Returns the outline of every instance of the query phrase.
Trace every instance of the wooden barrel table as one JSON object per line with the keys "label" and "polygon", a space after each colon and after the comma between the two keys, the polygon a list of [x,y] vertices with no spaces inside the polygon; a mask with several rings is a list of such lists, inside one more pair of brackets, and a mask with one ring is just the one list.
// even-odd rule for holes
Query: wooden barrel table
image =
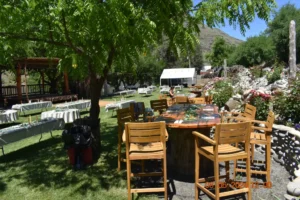
{"label": "wooden barrel table", "polygon": [[[169,109],[154,121],[165,121],[168,128],[169,135],[167,161],[168,169],[172,171],[175,175],[190,177],[194,176],[195,172],[195,140],[192,132],[197,131],[209,137],[211,128],[220,122],[220,116],[218,113],[218,107],[213,105],[176,104],[168,108]],[[204,157],[201,157],[200,170],[200,177],[208,177],[213,175],[213,163],[209,160]],[[194,113],[199,116],[191,119],[190,118],[191,114],[192,116],[191,110],[194,106]],[[199,109],[195,109],[196,105]],[[203,145],[207,144],[203,141]]]}

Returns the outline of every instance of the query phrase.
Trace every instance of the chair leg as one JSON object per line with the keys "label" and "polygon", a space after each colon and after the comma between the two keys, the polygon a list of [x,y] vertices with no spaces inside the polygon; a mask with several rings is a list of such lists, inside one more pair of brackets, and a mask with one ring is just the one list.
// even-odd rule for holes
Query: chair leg
{"label": "chair leg", "polygon": [[270,148],[271,150],[271,146],[272,145],[268,144],[264,147],[266,147],[265,162],[265,170],[267,171],[266,180],[267,182],[271,182],[271,176],[270,178],[271,170],[271,153]]}
{"label": "chair leg", "polygon": [[219,195],[220,191],[219,190],[219,164],[218,160],[215,160],[214,163],[214,169],[215,185],[215,199],[219,200],[220,196]]}
{"label": "chair leg", "polygon": [[121,137],[119,133],[118,135],[118,171],[122,170],[121,169]]}
{"label": "chair leg", "polygon": [[197,185],[199,178],[199,169],[200,161],[200,157],[197,151],[197,147],[194,148],[196,148],[195,152],[196,150],[195,155],[195,200],[198,200],[199,198],[199,190],[197,186]]}
{"label": "chair leg", "polygon": [[246,160],[246,184],[248,187],[247,199],[250,200],[248,199],[252,199],[251,190],[251,167],[250,156],[248,156],[248,158]]}
{"label": "chair leg", "polygon": [[255,144],[251,144],[251,163],[253,163],[254,159],[254,152]]}
{"label": "chair leg", "polygon": [[[227,161],[225,162],[226,176],[226,182],[229,181],[230,177],[230,172],[229,165],[229,161]],[[235,159],[235,161],[236,161],[236,160]]]}
{"label": "chair leg", "polygon": [[131,188],[131,162],[128,158],[126,161],[127,169],[127,180],[128,196],[128,200],[131,200],[132,199]]}
{"label": "chair leg", "polygon": [[164,199],[167,200],[168,198],[168,194],[167,179],[167,169],[166,156],[164,156],[163,163],[163,174],[164,178],[163,176],[164,180],[164,191],[165,189],[164,194]]}

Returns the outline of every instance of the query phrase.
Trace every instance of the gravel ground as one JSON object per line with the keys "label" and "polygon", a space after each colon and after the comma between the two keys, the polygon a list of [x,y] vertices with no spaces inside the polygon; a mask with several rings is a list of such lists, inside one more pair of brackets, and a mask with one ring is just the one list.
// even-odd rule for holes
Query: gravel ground
{"label": "gravel ground", "polygon": [[[289,181],[290,176],[283,166],[276,162],[272,160],[271,171],[271,176],[272,188],[268,189],[269,188],[252,188],[252,200],[285,200],[284,195],[286,192],[286,187]],[[194,180],[192,179],[180,180],[170,173],[168,173],[169,185],[169,200],[194,200]],[[264,176],[257,175],[253,175],[250,181],[264,182]],[[227,200],[232,199],[247,199],[245,195],[235,197],[227,198],[222,198]],[[255,159],[263,160],[264,155],[257,152],[255,154]],[[204,200],[209,200],[211,199],[202,192],[199,199]],[[231,177],[233,180],[233,163],[230,164],[231,173]],[[242,174],[240,178],[245,178]],[[225,171],[224,172],[220,171],[222,175]],[[222,166],[219,167],[222,168]]]}

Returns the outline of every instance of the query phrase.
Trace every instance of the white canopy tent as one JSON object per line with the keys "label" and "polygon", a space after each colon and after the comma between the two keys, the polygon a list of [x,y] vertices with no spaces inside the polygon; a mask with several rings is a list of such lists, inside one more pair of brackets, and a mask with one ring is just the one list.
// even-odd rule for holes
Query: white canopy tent
{"label": "white canopy tent", "polygon": [[[197,80],[197,74],[195,68],[175,68],[171,69],[164,69],[161,75],[160,80],[160,85],[162,85],[162,80],[167,80],[168,82],[167,86],[168,85],[178,85],[178,80],[182,86],[182,84],[184,84],[193,85],[191,84],[196,84]],[[177,84],[174,84],[174,79],[177,79]]]}

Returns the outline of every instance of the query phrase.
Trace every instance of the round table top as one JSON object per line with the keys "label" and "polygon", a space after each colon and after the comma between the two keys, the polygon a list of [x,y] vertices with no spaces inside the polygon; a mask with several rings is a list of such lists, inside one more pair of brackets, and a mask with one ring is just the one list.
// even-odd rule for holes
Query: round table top
{"label": "round table top", "polygon": [[214,105],[189,104],[176,104],[166,109],[168,110],[154,120],[157,121],[165,121],[167,126],[170,128],[194,129],[197,128],[207,128],[212,127],[219,123],[220,123],[220,115],[218,112],[218,107]]}

